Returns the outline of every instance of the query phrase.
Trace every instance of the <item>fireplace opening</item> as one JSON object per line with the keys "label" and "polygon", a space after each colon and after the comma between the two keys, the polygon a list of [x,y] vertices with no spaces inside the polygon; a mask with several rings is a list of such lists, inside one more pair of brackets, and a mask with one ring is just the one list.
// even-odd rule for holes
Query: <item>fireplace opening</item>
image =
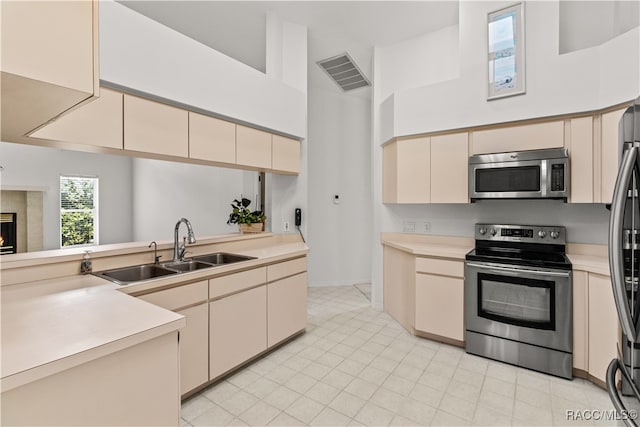
{"label": "fireplace opening", "polygon": [[17,234],[16,213],[0,213],[0,255],[17,253]]}

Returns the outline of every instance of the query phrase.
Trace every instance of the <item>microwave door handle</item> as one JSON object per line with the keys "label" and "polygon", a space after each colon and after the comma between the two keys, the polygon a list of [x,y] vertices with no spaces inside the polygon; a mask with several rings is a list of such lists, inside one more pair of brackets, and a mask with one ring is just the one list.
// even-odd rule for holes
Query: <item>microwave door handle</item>
{"label": "microwave door handle", "polygon": [[625,151],[623,157],[616,181],[611,207],[611,212],[609,228],[609,254],[611,279],[614,298],[623,331],[629,340],[635,342],[637,339],[635,324],[628,304],[624,279],[623,250],[623,240],[622,242],[624,212],[629,184],[632,178],[638,155],[638,147],[632,147]]}

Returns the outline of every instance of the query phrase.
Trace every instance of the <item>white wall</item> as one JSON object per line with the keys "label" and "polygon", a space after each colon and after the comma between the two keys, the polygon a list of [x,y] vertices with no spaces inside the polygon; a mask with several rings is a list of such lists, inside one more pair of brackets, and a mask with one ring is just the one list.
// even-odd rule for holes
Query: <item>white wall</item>
{"label": "white wall", "polygon": [[[267,22],[266,58],[267,74],[262,73],[111,0],[104,0],[100,6],[100,75],[103,80],[207,110],[215,114],[287,134],[304,138],[307,131],[307,101],[306,97],[307,65],[307,27],[281,21],[272,15]],[[272,231],[281,232],[282,221],[288,217],[293,224],[294,208],[299,207],[307,211],[307,166],[305,142],[303,140],[300,176],[294,177],[268,174],[265,204],[268,224],[274,224]],[[144,221],[140,220],[136,227],[136,238],[151,237],[150,228],[146,232]],[[215,226],[206,223],[203,216],[200,230],[219,230]],[[180,198],[183,206],[200,201]],[[140,187],[159,195],[158,191]],[[235,195],[243,190],[233,189]],[[148,180],[148,185],[158,185]],[[225,204],[228,198],[225,194],[223,199]]]}
{"label": "white wall", "polygon": [[[460,2],[459,38],[446,30],[393,46],[377,47],[374,51],[374,76],[376,83],[373,90],[372,133],[373,235],[377,237],[383,231],[402,231],[402,219],[417,219],[431,222],[432,234],[472,236],[474,222],[499,222],[562,225],[568,227],[568,239],[573,242],[606,243],[608,214],[603,205],[567,205],[551,201],[523,201],[483,202],[472,205],[423,205],[401,206],[382,204],[382,151],[380,145],[391,137],[597,109],[634,99],[640,94],[640,32],[637,27],[599,46],[562,55],[558,54],[559,40],[559,2],[526,2],[526,94],[492,101],[486,101],[486,16],[488,12],[509,6],[510,2]],[[419,64],[442,61],[453,66],[459,57],[459,69],[447,68],[425,72],[423,82],[408,75],[408,71],[394,69],[392,65],[413,59]],[[382,308],[382,246],[376,243],[372,250],[372,297],[374,306]],[[434,38],[449,48],[443,57],[443,49],[434,47]]]}
{"label": "white wall", "polygon": [[[370,281],[372,236],[371,229],[370,130],[371,126],[370,103],[366,100],[321,89],[309,90],[309,209],[307,213],[308,227],[307,240],[311,248],[309,256],[309,285],[346,285]],[[337,193],[340,197],[340,204],[334,204],[333,197]]]}
{"label": "white wall", "polygon": [[[237,226],[225,224],[231,209],[230,205],[234,199],[238,199],[244,190],[245,174],[252,175],[240,170],[146,159],[137,158],[133,160],[133,241],[173,240],[174,226],[179,218],[184,217],[191,222],[196,238],[213,235],[238,232]],[[180,237],[185,233],[182,228]]]}
{"label": "white wall", "polygon": [[[380,119],[393,122],[381,137],[384,142],[392,137],[531,118],[593,110],[631,100],[640,95],[640,28],[635,28],[601,45],[565,54],[559,54],[559,6],[557,1],[529,1],[525,6],[526,94],[487,102],[486,14],[509,5],[511,2],[464,2],[460,3],[459,36],[459,50],[460,67],[458,75],[448,68],[441,73],[439,82],[433,80],[433,71],[426,74],[421,86],[407,89],[401,75],[385,72],[402,58],[428,58],[435,68],[441,60],[450,61],[457,51],[442,56],[443,50],[429,45],[427,37],[418,44],[405,43],[375,50],[379,68],[378,82],[384,91],[379,93],[378,104],[393,93],[393,117]],[[443,41],[446,46],[455,46],[456,38],[450,35],[450,41]]]}
{"label": "white wall", "polygon": [[[304,137],[306,133],[306,94],[298,88],[258,71],[111,0],[102,0],[100,4],[100,78],[110,82],[207,110],[216,114],[295,136]],[[291,43],[289,35],[284,33],[283,43]]]}
{"label": "white wall", "polygon": [[0,142],[0,163],[4,168],[0,175],[0,187],[15,187],[30,186],[47,188],[43,198],[43,250],[60,249],[60,188],[59,183],[61,175],[95,176],[99,177],[99,244],[105,244],[132,241],[132,193],[131,189],[132,163],[130,158],[122,156],[103,155],[19,144]]}

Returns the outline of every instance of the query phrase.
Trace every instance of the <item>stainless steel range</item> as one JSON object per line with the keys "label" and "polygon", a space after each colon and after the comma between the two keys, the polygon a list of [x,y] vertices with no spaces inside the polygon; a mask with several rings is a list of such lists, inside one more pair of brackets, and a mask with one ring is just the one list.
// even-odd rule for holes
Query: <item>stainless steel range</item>
{"label": "stainless steel range", "polygon": [[476,224],[475,231],[476,247],[466,255],[465,268],[465,300],[466,352],[471,353],[566,378],[572,379],[572,266],[565,254],[565,227],[480,224]]}

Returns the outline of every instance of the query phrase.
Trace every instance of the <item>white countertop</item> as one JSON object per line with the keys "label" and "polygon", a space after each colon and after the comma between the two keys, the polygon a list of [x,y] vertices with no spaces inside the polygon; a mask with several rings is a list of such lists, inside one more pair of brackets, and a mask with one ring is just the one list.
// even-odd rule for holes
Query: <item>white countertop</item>
{"label": "white countertop", "polygon": [[119,286],[107,280],[91,275],[79,275],[1,287],[2,333],[1,390],[5,391],[69,368],[185,327],[186,322],[183,316],[126,294],[151,290],[220,274],[224,274],[307,254],[309,249],[303,243],[282,243],[253,250],[234,251],[232,252],[258,257],[254,260],[149,280],[126,286]]}

